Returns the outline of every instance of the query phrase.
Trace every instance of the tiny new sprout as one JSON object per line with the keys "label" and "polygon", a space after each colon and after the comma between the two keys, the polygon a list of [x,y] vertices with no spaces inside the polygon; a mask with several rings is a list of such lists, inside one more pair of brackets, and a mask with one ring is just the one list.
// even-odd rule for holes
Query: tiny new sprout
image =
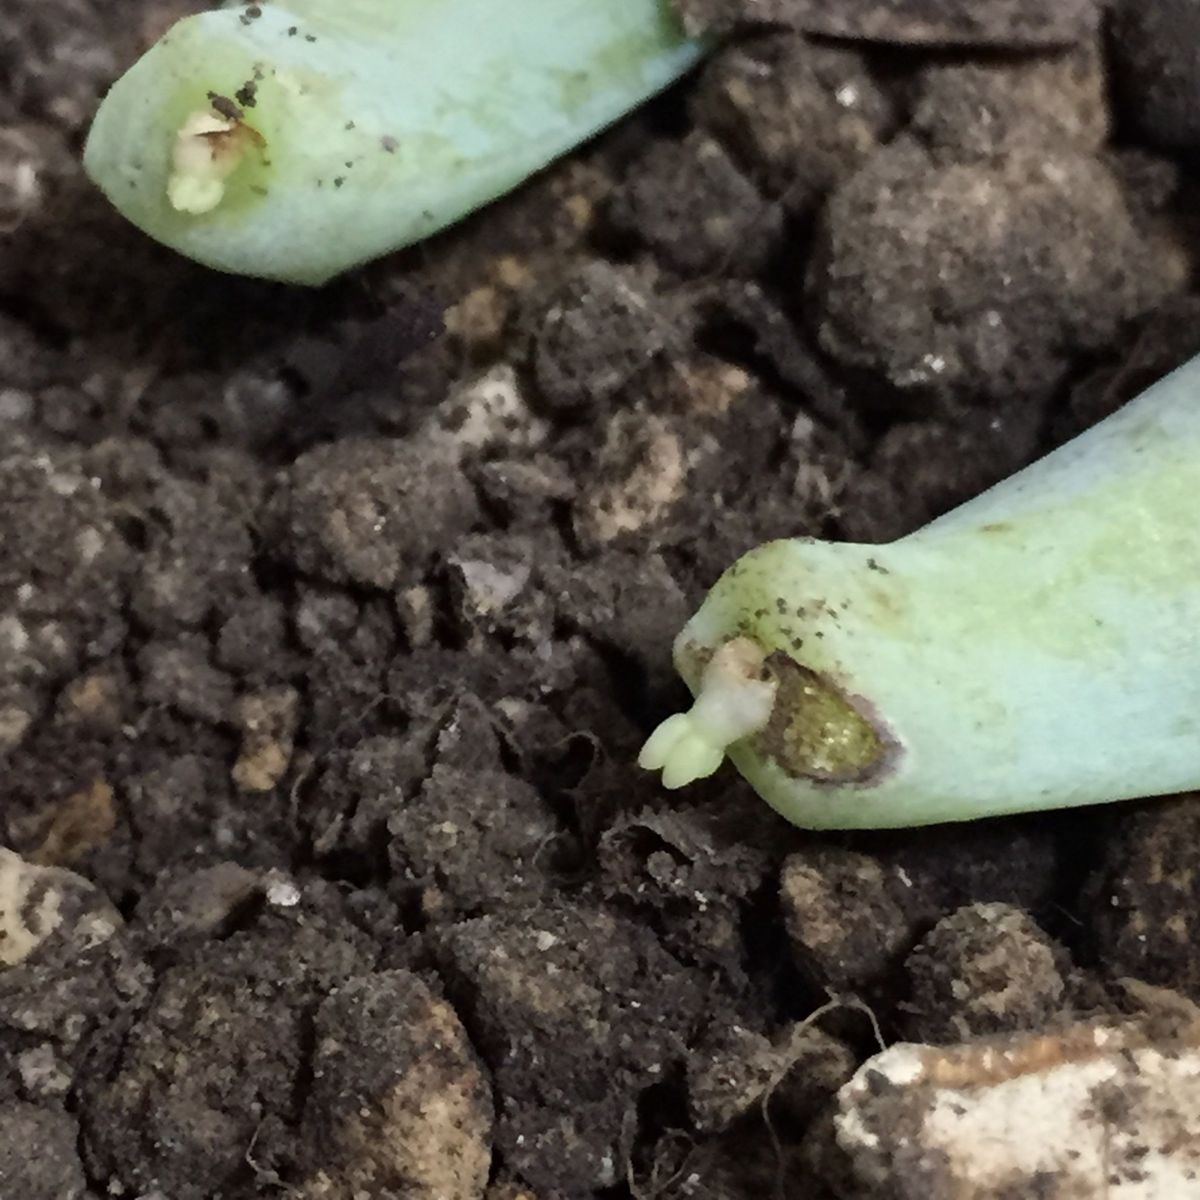
{"label": "tiny new sprout", "polygon": [[726,753],[767,803],[798,826],[836,828],[905,826],[1182,792],[1200,787],[1200,430],[1200,362],[1197,357],[1094,428],[1012,478],[908,537],[888,545],[829,544],[803,538],[772,542],[747,554],[724,574],[675,642],[675,663],[697,698],[690,713],[668,719],[648,740],[640,760],[672,787],[714,772]]}
{"label": "tiny new sprout", "polygon": [[282,0],[206,12],[180,21],[117,82],[98,110],[85,150],[85,168],[120,213],[148,234],[189,257],[223,271],[316,285],[355,265],[427,237],[501,195],[671,83],[700,60],[704,46],[685,37],[666,0]]}
{"label": "tiny new sprout", "polygon": [[714,773],[724,759],[728,747],[765,726],[773,708],[778,684],[764,673],[764,652],[748,638],[734,638],[719,647],[703,670],[698,697],[689,712],[674,715],[661,724],[642,749],[638,762],[644,769],[662,770],[664,786],[675,789]]}

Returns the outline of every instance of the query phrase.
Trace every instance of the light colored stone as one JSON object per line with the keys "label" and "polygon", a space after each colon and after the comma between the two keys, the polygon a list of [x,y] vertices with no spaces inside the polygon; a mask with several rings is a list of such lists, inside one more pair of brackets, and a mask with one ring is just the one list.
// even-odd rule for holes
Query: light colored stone
{"label": "light colored stone", "polygon": [[884,1188],[896,1200],[924,1200],[933,1194],[963,1200],[993,1200],[998,1196],[1037,1196],[1042,1200],[1155,1200],[1200,1198],[1200,1030],[1193,1024],[1158,1042],[1138,1023],[1081,1023],[1056,1034],[1024,1035],[947,1047],[900,1043],[868,1060],[839,1093],[834,1123],[836,1138],[863,1197]]}
{"label": "light colored stone", "polygon": [[240,698],[237,707],[237,716],[243,731],[243,740],[239,758],[232,769],[233,780],[242,791],[265,792],[274,787],[286,774],[292,758],[295,734],[299,718],[299,694],[293,687],[279,686],[248,694]]}
{"label": "light colored stone", "polygon": [[119,915],[93,885],[75,873],[55,867],[43,867],[27,862],[12,851],[0,849],[0,967],[14,967],[23,962],[62,926],[69,931],[81,951],[104,942],[115,933],[122,923]]}

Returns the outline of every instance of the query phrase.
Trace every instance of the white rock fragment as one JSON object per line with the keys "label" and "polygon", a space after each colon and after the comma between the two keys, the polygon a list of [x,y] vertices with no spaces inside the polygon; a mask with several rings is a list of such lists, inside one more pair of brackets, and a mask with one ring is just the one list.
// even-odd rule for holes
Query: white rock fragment
{"label": "white rock fragment", "polygon": [[899,1044],[868,1060],[839,1092],[834,1122],[836,1139],[862,1196],[885,1193],[896,1200],[923,1200],[936,1195],[963,1200],[1036,1195],[1041,1200],[1072,1200],[1094,1196],[1112,1200],[1200,1200],[1200,1032],[1195,1025],[1166,1041],[1153,1041],[1139,1024],[1081,1023],[1057,1034],[1031,1034],[951,1047]]}
{"label": "white rock fragment", "polygon": [[499,364],[453,391],[435,410],[428,425],[433,429],[448,435],[460,452],[466,455],[497,449],[511,450],[532,448],[544,442],[548,434],[548,424],[532,412],[513,367],[507,364]]}
{"label": "white rock fragment", "polygon": [[272,871],[266,893],[267,903],[274,907],[283,908],[291,908],[299,904],[301,897],[301,891],[292,880]]}

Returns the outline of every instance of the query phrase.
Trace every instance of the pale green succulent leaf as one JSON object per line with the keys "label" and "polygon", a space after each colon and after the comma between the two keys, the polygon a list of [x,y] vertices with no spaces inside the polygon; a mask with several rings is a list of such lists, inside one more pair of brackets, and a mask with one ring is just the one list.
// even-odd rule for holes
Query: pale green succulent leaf
{"label": "pale green succulent leaf", "polygon": [[[313,285],[364,261],[425,238],[511,189],[672,82],[699,60],[704,47],[685,38],[662,0],[290,0],[205,13],[180,21],[117,82],[101,106],[87,140],[85,168],[119,211],[145,232],[181,253],[221,270]],[[191,114],[211,109],[210,93],[241,109],[254,138],[225,182],[220,201],[207,211],[180,211],[169,194],[179,131]]]}
{"label": "pale green succulent leaf", "polygon": [[729,639],[751,639],[781,683],[769,721],[728,749],[729,756],[762,797],[792,822],[805,827],[902,827],[1200,789],[1200,478],[1200,362],[1197,358],[1092,430],[953,513],[888,546],[833,544],[800,539],[772,542],[747,554],[721,578],[676,641],[676,664],[694,692],[703,695],[705,664]]}

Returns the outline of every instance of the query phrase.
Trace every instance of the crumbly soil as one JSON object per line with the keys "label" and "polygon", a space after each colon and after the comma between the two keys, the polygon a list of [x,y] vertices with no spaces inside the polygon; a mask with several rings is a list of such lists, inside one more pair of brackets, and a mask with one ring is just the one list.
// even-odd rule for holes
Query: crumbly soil
{"label": "crumbly soil", "polygon": [[1103,19],[1090,0],[687,0],[689,21],[737,31],[701,72],[505,200],[440,238],[312,292],[222,277],[174,257],[123,225],[82,177],[78,150],[99,94],[188,0],[6,0],[0,15],[0,843],[0,1007],[0,1194],[25,1199],[606,1200],[858,1195],[808,1147],[827,1100],[882,1037],[945,1041],[1047,1026],[1107,1006],[1122,975],[1199,997],[1200,809],[1191,798],[884,835],[815,835],[786,826],[730,770],[678,796],[633,764],[642,737],[685,696],[670,667],[671,637],[722,569],[761,540],[791,534],[885,542],[916,528],[1104,416],[1146,382],[1200,349],[1200,297],[1194,295],[1199,3],[1125,1]]}

